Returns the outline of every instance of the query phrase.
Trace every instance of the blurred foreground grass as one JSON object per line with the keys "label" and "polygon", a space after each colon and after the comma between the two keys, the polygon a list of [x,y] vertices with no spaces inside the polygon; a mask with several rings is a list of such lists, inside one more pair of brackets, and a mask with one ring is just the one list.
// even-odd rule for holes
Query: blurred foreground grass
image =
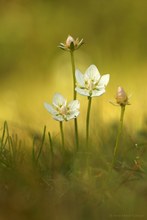
{"label": "blurred foreground grass", "polygon": [[68,140],[66,140],[65,151],[61,152],[60,139],[54,136],[51,142],[49,141],[47,131],[44,130],[45,137],[35,134],[33,143],[28,147],[28,143],[22,142],[16,134],[11,135],[6,121],[1,133],[0,144],[0,219],[25,220],[57,219],[66,220],[70,219],[77,220],[95,220],[99,218],[103,220],[111,218],[114,219],[135,219],[137,218],[146,219],[147,185],[146,186],[147,176],[146,151],[147,147],[146,137],[147,133],[147,123],[143,129],[132,137],[124,127],[123,137],[121,140],[117,157],[117,162],[114,170],[110,171],[116,134],[117,124],[110,124],[106,127],[101,127],[98,135],[93,134],[93,138],[90,143],[89,150],[85,150],[84,137],[80,136],[80,147],[78,152],[75,152],[75,147],[73,142],[72,135],[68,132]]}

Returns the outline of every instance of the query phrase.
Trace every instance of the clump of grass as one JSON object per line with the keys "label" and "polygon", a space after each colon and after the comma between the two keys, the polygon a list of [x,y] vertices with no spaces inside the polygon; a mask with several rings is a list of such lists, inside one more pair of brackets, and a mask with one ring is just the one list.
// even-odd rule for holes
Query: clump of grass
{"label": "clump of grass", "polygon": [[22,149],[22,144],[21,140],[18,139],[18,135],[17,134],[10,136],[9,134],[9,130],[8,125],[6,120],[4,123],[2,134],[0,141],[0,165],[6,168],[16,167],[14,166],[18,163],[21,163],[21,161],[23,157]]}

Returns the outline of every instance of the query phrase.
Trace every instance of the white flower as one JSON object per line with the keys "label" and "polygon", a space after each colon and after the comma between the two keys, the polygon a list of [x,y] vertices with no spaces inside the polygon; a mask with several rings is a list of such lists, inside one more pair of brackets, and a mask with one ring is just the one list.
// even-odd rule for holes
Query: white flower
{"label": "white flower", "polygon": [[104,74],[106,75],[101,76],[96,66],[95,65],[91,65],[86,71],[85,74],[83,74],[77,69],[75,74],[77,83],[77,85],[75,89],[78,93],[85,96],[89,96],[91,97],[95,96],[99,96],[105,93],[105,88],[107,85],[109,81],[110,75],[108,74]]}
{"label": "white flower", "polygon": [[44,105],[48,112],[51,113],[53,118],[58,121],[68,121],[68,120],[76,118],[79,114],[79,112],[80,104],[78,100],[74,100],[68,103],[67,103],[66,99],[61,95],[62,94],[56,93],[53,98],[53,104],[51,105],[47,103],[44,103]]}

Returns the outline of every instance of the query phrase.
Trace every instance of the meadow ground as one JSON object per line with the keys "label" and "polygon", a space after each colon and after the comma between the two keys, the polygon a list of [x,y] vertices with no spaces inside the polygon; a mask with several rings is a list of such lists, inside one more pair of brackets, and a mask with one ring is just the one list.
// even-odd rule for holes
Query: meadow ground
{"label": "meadow ground", "polygon": [[1,195],[0,200],[0,219],[36,219],[74,219],[84,220],[97,219],[135,219],[137,218],[146,219],[146,213],[147,191],[146,183],[147,179],[146,174],[147,170],[146,157],[146,134],[147,130],[143,129],[136,133],[134,140],[124,127],[123,137],[121,141],[114,169],[111,169],[111,165],[113,156],[113,144],[115,141],[117,127],[117,123],[113,123],[106,127],[101,127],[98,136],[95,135],[94,141],[90,141],[89,150],[85,150],[84,137],[80,141],[79,150],[75,152],[75,146],[72,137],[69,132],[67,143],[66,141],[64,152],[61,149],[60,139],[55,137],[50,141],[47,132],[44,127],[44,135],[36,134],[31,146],[27,146],[24,140],[21,141],[17,135],[10,135],[6,121],[4,127],[1,133],[0,152],[0,191]]}

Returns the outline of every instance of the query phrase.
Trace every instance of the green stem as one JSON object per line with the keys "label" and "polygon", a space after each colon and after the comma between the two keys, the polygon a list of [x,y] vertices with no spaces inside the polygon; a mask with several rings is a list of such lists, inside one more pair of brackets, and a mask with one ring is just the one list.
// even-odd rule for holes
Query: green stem
{"label": "green stem", "polygon": [[53,145],[51,136],[50,132],[48,132],[49,142],[50,146],[50,150],[52,159],[53,159],[54,155]]}
{"label": "green stem", "polygon": [[[73,98],[75,101],[77,94],[75,90],[76,85],[75,72],[75,66],[74,55],[74,51],[71,50],[70,52],[71,56],[71,63],[72,67],[73,81]],[[74,121],[75,134],[75,138],[76,148],[78,151],[79,147],[79,142],[78,131],[78,127],[77,118],[75,118]]]}
{"label": "green stem", "polygon": [[74,119],[75,131],[75,139],[77,151],[78,151],[79,147],[79,142],[78,133],[78,129],[77,118]]}
{"label": "green stem", "polygon": [[64,150],[64,136],[63,127],[63,123],[64,122],[60,121],[60,128],[61,136],[62,146],[62,150]]}
{"label": "green stem", "polygon": [[88,148],[89,142],[89,127],[90,113],[91,107],[92,97],[89,96],[88,99],[88,107],[87,112],[86,125],[86,144]]}
{"label": "green stem", "polygon": [[125,105],[121,105],[121,109],[120,120],[118,129],[116,141],[114,149],[113,156],[112,167],[114,165],[117,151],[118,151],[118,147],[120,138],[122,131],[123,125],[123,121],[125,109]]}
{"label": "green stem", "polygon": [[75,73],[75,65],[74,56],[74,52],[72,51],[70,51],[71,57],[72,73],[73,75],[73,97],[74,101],[76,98],[76,93],[75,88],[76,84]]}
{"label": "green stem", "polygon": [[50,132],[48,132],[49,141],[50,149],[50,154],[51,152],[50,157],[51,155],[50,160],[51,174],[52,178],[53,177],[54,163],[54,154],[53,145],[52,138]]}

